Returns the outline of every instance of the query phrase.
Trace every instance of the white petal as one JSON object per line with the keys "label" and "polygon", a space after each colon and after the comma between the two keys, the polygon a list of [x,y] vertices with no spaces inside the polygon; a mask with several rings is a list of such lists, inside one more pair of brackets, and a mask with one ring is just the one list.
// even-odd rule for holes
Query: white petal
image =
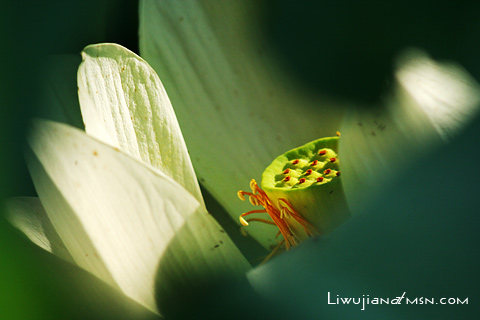
{"label": "white petal", "polygon": [[404,63],[398,72],[398,81],[395,93],[386,99],[385,106],[376,110],[352,110],[346,118],[342,127],[339,151],[342,159],[342,177],[348,204],[354,214],[371,201],[379,189],[384,188],[388,179],[407,179],[416,173],[415,165],[425,155],[459,130],[478,110],[480,99],[479,86],[460,69],[435,63],[424,56],[411,56],[404,59]]}
{"label": "white petal", "polygon": [[77,84],[76,75],[79,63],[82,61],[78,55],[54,55],[46,58],[42,67],[42,73],[44,76],[44,80],[42,83],[41,98],[40,102],[42,106],[39,111],[42,117],[72,125],[80,128],[84,127],[80,110],[77,91]]}
{"label": "white petal", "polygon": [[411,51],[404,54],[399,60],[399,69],[397,73],[397,78],[399,82],[407,91],[427,115],[440,135],[445,140],[449,140],[470,122],[478,112],[480,101],[480,86],[462,67],[453,63],[439,63],[431,59],[425,54],[420,51]]}
{"label": "white petal", "polygon": [[[259,181],[264,169],[279,155],[288,150],[323,136],[333,136],[338,129],[341,111],[338,104],[302,88],[282,70],[277,58],[269,49],[260,36],[261,5],[256,1],[146,1],[140,3],[140,46],[141,54],[159,74],[172,101],[200,181],[237,221],[240,214],[251,209],[249,204],[240,202],[236,195],[238,190],[247,188],[252,177]],[[263,245],[275,244],[275,229],[267,225],[253,224],[245,230],[262,240]]]}
{"label": "white petal", "polygon": [[170,102],[161,82],[153,69],[142,59],[132,52],[118,45],[112,44],[100,44],[86,47],[82,53],[83,61],[78,70],[79,99],[87,133],[126,152],[165,173],[183,186],[195,196],[199,202],[204,203],[198,184],[183,138]]}
{"label": "white petal", "polygon": [[[162,287],[173,288],[181,282],[185,285],[203,278],[223,274],[241,275],[249,266],[232,242],[196,199],[181,186],[159,171],[151,169],[127,155],[99,142],[80,131],[67,126],[51,122],[35,123],[35,128],[29,139],[31,153],[28,163],[38,193],[55,228],[78,264],[113,286],[119,287],[124,293],[152,310],[156,310],[155,291]],[[176,277],[169,279],[159,277],[165,270],[175,273]],[[171,251],[173,246],[186,254]]]}
{"label": "white petal", "polygon": [[6,217],[9,222],[15,227],[21,231],[34,243],[45,250],[50,252],[68,261],[73,262],[73,259],[51,223],[39,199],[34,197],[20,197],[16,198],[7,199],[4,204]]}

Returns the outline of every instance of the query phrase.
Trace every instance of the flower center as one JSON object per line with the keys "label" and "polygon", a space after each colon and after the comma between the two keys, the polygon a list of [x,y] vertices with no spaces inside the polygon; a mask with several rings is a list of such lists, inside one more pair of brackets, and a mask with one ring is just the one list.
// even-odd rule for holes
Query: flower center
{"label": "flower center", "polygon": [[313,154],[286,161],[284,165],[279,170],[275,175],[275,179],[274,186],[277,188],[289,188],[293,189],[300,188],[306,188],[315,185],[330,183],[335,178],[340,176],[339,166],[339,162],[337,154],[332,148],[322,148]]}
{"label": "flower center", "polygon": [[[344,195],[340,177],[340,161],[337,153],[338,147],[338,137],[331,137],[316,140],[286,152],[275,159],[265,170],[262,175],[262,189],[258,186],[254,179],[250,183],[251,192],[239,191],[237,196],[242,200],[246,200],[247,195],[251,204],[263,208],[243,213],[239,218],[242,225],[246,226],[253,221],[261,222],[277,226],[279,230],[277,237],[281,234],[284,238],[277,246],[285,245],[287,250],[309,237],[328,234],[350,217]],[[267,213],[269,217],[254,217],[250,215]]]}

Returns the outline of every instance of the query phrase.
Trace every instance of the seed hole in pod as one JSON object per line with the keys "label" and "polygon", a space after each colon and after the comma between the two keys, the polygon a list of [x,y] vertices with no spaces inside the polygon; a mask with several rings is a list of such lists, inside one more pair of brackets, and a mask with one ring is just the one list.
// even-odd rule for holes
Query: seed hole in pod
{"label": "seed hole in pod", "polygon": [[289,170],[288,168],[284,170],[283,173],[284,174],[288,174],[290,172],[290,168]]}
{"label": "seed hole in pod", "polygon": [[305,175],[309,175],[312,174],[312,169],[308,169],[305,173]]}
{"label": "seed hole in pod", "polygon": [[339,171],[337,171],[336,174],[337,177],[341,175],[341,172]]}
{"label": "seed hole in pod", "polygon": [[287,176],[282,180],[286,182],[290,181],[291,177],[290,176]]}
{"label": "seed hole in pod", "polygon": [[334,157],[333,157],[329,159],[331,163],[334,163],[337,159]]}
{"label": "seed hole in pod", "polygon": [[321,156],[326,154],[328,152],[325,150],[321,150],[317,153],[320,155],[321,155]]}
{"label": "seed hole in pod", "polygon": [[331,169],[327,169],[325,170],[324,171],[325,176],[326,175],[331,173],[332,170]]}
{"label": "seed hole in pod", "polygon": [[301,178],[301,180],[300,178],[298,183],[301,184],[305,182],[307,180],[305,178]]}
{"label": "seed hole in pod", "polygon": [[318,160],[314,160],[310,165],[311,166],[316,166],[318,164]]}
{"label": "seed hole in pod", "polygon": [[299,159],[296,159],[292,161],[292,164],[298,164],[299,163]]}
{"label": "seed hole in pod", "polygon": [[324,178],[325,177],[319,177],[315,180],[318,182],[323,182]]}

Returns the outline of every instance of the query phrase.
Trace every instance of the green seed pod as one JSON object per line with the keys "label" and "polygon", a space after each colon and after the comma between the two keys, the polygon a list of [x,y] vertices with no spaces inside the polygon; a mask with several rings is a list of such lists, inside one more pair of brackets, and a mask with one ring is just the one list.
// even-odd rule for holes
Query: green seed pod
{"label": "green seed pod", "polygon": [[[313,225],[314,233],[326,235],[347,220],[350,216],[342,186],[340,172],[340,161],[338,157],[338,137],[330,137],[316,140],[289,151],[276,158],[265,170],[262,176],[261,187],[271,201],[280,211],[284,208],[293,209],[298,214],[297,219],[287,211],[283,218],[296,238],[301,241],[308,236],[308,227]],[[307,227],[301,220],[306,220]],[[284,199],[290,204],[289,208]]]}

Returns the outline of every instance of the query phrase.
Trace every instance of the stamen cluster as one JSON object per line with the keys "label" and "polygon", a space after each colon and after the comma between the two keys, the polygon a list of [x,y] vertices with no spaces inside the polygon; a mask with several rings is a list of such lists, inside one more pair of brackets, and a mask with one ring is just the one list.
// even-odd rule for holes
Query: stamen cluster
{"label": "stamen cluster", "polygon": [[[259,187],[253,178],[250,183],[251,192],[239,191],[237,194],[240,200],[245,201],[247,195],[251,204],[255,206],[261,206],[265,209],[257,210],[253,210],[242,214],[239,218],[240,221],[243,226],[248,226],[249,222],[254,221],[264,222],[265,223],[275,225],[279,228],[279,234],[282,234],[285,244],[287,250],[291,247],[297,244],[298,240],[292,231],[290,218],[291,218],[303,227],[304,231],[309,237],[319,233],[318,232],[315,227],[298,213],[285,198],[279,198],[276,205],[272,202],[265,192]],[[267,213],[270,217],[272,221],[266,219],[256,218],[245,219],[244,217],[256,213]]]}

